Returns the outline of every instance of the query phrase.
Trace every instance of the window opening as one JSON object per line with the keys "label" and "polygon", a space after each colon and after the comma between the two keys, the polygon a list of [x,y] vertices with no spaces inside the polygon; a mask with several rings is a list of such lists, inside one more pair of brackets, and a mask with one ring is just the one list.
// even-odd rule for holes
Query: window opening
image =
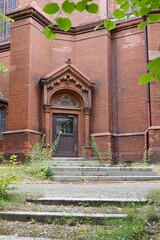
{"label": "window opening", "polygon": [[60,95],[53,99],[52,103],[54,106],[55,107],[60,107],[64,108],[63,107],[67,108],[71,107],[72,108],[77,108],[79,105],[79,101],[73,97],[67,94],[63,94],[61,95]]}
{"label": "window opening", "polygon": [[1,107],[0,110],[0,132],[5,132],[6,130],[6,120],[7,112],[5,107]]}
{"label": "window opening", "polygon": [[[17,8],[17,0],[0,0],[0,13],[5,14],[5,15],[13,11]],[[0,40],[5,38],[10,37],[11,31],[11,24],[10,22],[5,20],[0,17],[0,22],[2,27],[0,29]]]}
{"label": "window opening", "polygon": [[64,134],[69,134],[73,133],[73,118],[57,118],[56,133],[58,134],[60,132]]}

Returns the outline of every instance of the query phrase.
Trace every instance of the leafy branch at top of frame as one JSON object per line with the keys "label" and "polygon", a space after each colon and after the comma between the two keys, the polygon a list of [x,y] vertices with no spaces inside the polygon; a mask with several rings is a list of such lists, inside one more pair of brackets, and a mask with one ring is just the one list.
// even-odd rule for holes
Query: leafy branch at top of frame
{"label": "leafy branch at top of frame", "polygon": [[[144,1],[136,0],[116,0],[117,6],[119,5],[119,8],[115,9],[113,13],[108,14],[108,12],[106,19],[99,25],[102,25],[103,24],[106,29],[110,31],[116,27],[116,21],[119,20],[117,21],[124,19],[128,20],[131,16],[140,17],[147,16],[147,20],[145,21],[141,20],[143,21],[137,26],[140,30],[147,26],[149,22],[150,23],[157,23],[160,19],[160,13],[156,12],[153,11],[158,10],[159,10],[160,6],[160,0],[142,0]],[[61,17],[59,16],[63,13],[71,15],[74,11],[82,12],[86,11],[89,13],[93,14],[97,14],[99,8],[98,4],[95,3],[94,0],[82,0],[76,3],[74,1],[70,0],[64,0],[62,4],[59,5],[58,3],[54,2],[52,2],[46,5],[43,9],[44,12],[48,14],[53,15],[57,14],[54,18],[51,24],[44,28],[43,31],[44,35],[50,40],[54,39],[56,37],[55,33],[53,33],[52,28],[54,24],[58,25],[59,29],[63,30],[64,31],[68,31],[72,26],[72,22],[70,18],[68,17]],[[48,31],[54,34],[52,35],[47,35]],[[97,30],[99,26],[96,27]]]}
{"label": "leafy branch at top of frame", "polygon": [[[116,4],[119,5],[119,8],[115,9],[113,13],[110,14],[110,16],[107,15],[106,19],[101,22],[95,29],[96,30],[103,25],[108,31],[113,30],[116,26],[116,21],[123,20],[128,20],[132,16],[138,17],[142,19],[138,26],[138,29],[141,30],[146,27],[150,23],[157,23],[160,19],[160,15],[159,11],[160,5],[160,0],[144,0],[142,1],[138,0],[116,0]],[[70,18],[66,17],[61,17],[62,12],[63,13],[71,15],[75,11],[82,12],[87,11],[88,13],[97,14],[99,6],[92,0],[81,0],[76,3],[71,0],[64,0],[62,4],[59,4],[55,2],[52,2],[46,5],[42,10],[46,13],[55,16],[52,22],[42,30],[43,34],[47,37],[48,40],[52,40],[56,38],[56,33],[54,33],[52,29],[55,24],[59,27],[58,28],[64,31],[68,31],[72,26],[72,22]],[[139,80],[140,84],[145,84],[151,82],[156,79],[160,82],[160,72],[159,68],[160,64],[160,57],[156,58],[148,64],[148,72],[142,75]]]}
{"label": "leafy branch at top of frame", "polygon": [[62,4],[60,6],[58,3],[54,2],[52,2],[46,5],[45,6],[43,9],[44,12],[51,15],[56,15],[53,20],[52,23],[47,26],[42,30],[43,34],[47,37],[48,40],[52,40],[56,38],[56,34],[52,31],[52,28],[56,23],[60,30],[67,31],[72,27],[72,22],[70,18],[66,17],[61,17],[59,16],[63,13],[67,14],[71,14],[75,11],[82,12],[86,10],[89,13],[95,13],[95,15],[98,11],[98,5],[91,0],[82,0],[76,3],[74,1],[68,0],[64,0]]}

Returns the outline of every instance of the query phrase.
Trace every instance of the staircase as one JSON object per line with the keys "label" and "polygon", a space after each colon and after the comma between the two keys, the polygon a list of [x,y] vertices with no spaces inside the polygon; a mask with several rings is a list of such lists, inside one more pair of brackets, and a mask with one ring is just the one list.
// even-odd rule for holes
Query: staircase
{"label": "staircase", "polygon": [[147,181],[160,180],[160,176],[158,176],[153,172],[151,167],[123,167],[109,166],[109,164],[101,164],[99,161],[95,160],[85,160],[82,158],[52,158],[49,162],[51,168],[54,174],[53,180],[56,181],[66,182],[75,181]]}

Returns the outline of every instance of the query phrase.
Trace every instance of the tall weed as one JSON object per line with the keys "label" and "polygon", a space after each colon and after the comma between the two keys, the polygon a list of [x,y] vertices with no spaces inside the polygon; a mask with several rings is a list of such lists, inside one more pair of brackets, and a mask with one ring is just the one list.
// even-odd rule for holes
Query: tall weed
{"label": "tall weed", "polygon": [[91,147],[97,158],[97,161],[98,159],[101,163],[102,161],[102,153],[101,153],[99,148],[98,147],[94,136],[91,136],[90,141]]}
{"label": "tall weed", "polygon": [[26,170],[29,171],[27,172],[33,174],[39,179],[52,179],[53,175],[53,171],[50,166],[49,163],[49,161],[53,155],[55,155],[58,144],[60,137],[61,133],[60,131],[57,137],[54,141],[50,149],[46,148],[44,142],[44,136],[40,142],[35,144],[32,149],[31,154],[29,158],[28,166]]}
{"label": "tall weed", "polygon": [[9,185],[15,183],[18,179],[17,175],[14,172],[15,165],[17,164],[17,156],[15,155],[11,155],[8,166],[2,167],[0,169],[0,199],[2,199],[8,195],[8,190],[14,190],[14,188]]}

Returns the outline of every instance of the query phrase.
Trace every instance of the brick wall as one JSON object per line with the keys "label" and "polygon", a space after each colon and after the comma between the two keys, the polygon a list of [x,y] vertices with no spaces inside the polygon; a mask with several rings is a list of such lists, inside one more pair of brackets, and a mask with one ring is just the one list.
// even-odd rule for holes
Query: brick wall
{"label": "brick wall", "polygon": [[28,156],[33,145],[41,140],[42,136],[40,133],[36,133],[28,131],[23,131],[21,132],[8,132],[4,134],[3,139],[3,145],[4,157],[5,155],[6,159],[9,159],[10,155],[14,154],[18,156],[18,161],[24,161],[26,160],[26,156]]}
{"label": "brick wall", "polygon": [[[56,41],[48,42],[40,32],[43,27],[41,24],[30,16],[16,21],[13,25],[12,30],[10,54],[10,65],[8,51],[0,55],[6,62],[10,69],[9,80],[9,101],[8,124],[8,130],[18,131],[14,133],[10,132],[6,133],[3,148],[8,152],[12,152],[22,154],[27,153],[33,144],[40,139],[40,135],[44,130],[42,98],[42,93],[39,84],[39,79],[64,64],[67,58],[71,58],[73,64],[92,80],[96,83],[92,91],[92,106],[90,118],[90,134],[95,136],[98,145],[104,154],[108,152],[108,144],[110,144],[116,156],[117,153],[116,161],[126,161],[141,160],[146,146],[145,137],[146,130],[148,129],[146,100],[147,102],[146,87],[138,84],[138,77],[145,72],[146,66],[145,52],[146,48],[144,35],[144,31],[138,31],[136,25],[133,20],[128,26],[122,28],[120,25],[116,29],[109,34],[104,28],[97,31],[84,31],[75,34],[65,33],[58,34]],[[159,85],[155,82],[151,84],[151,101],[152,129],[149,129],[149,141],[150,153],[156,162],[159,145],[159,131],[157,127],[160,126],[160,104]],[[157,33],[158,25],[150,25],[149,30],[149,51],[156,51],[158,39],[150,37]],[[84,119],[81,115],[81,126],[79,130],[79,135],[80,149],[84,144]],[[5,83],[0,83],[7,97],[8,95],[8,76]],[[93,18],[84,18],[79,22],[79,16],[76,20],[81,24],[81,23],[94,20],[94,15]],[[33,131],[41,132],[37,135],[30,133]],[[104,9],[103,3],[101,8]],[[79,148],[79,156],[81,151]]]}

